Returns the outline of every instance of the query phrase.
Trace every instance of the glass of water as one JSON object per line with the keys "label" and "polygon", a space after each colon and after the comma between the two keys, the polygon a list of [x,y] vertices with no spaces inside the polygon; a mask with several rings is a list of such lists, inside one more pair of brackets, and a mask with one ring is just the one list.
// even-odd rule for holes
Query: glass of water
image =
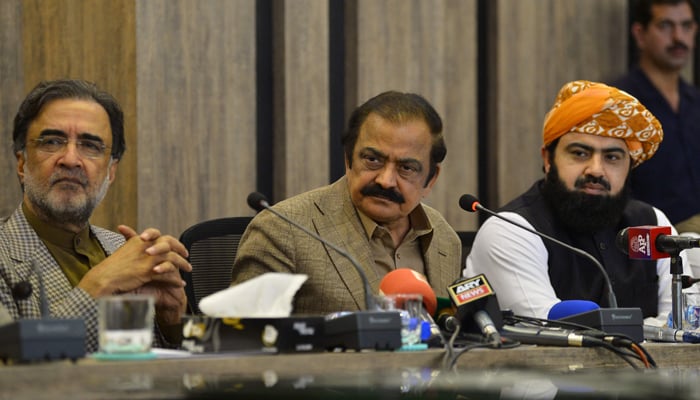
{"label": "glass of water", "polygon": [[154,322],[154,299],[151,295],[135,294],[125,294],[103,297],[98,299],[99,326],[99,346],[100,352],[110,354],[126,354],[147,353],[151,350]]}

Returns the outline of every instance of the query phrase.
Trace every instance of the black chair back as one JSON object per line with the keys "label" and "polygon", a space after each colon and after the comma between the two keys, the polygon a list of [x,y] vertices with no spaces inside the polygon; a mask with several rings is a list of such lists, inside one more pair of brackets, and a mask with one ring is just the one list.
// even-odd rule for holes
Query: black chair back
{"label": "black chair back", "polygon": [[461,241],[462,245],[461,266],[463,270],[466,265],[466,259],[470,252],[476,233],[476,231],[456,231]]}
{"label": "black chair back", "polygon": [[191,273],[181,271],[181,275],[186,284],[185,291],[187,295],[189,313],[196,315],[202,313],[198,306],[200,300],[211,294],[229,287],[232,281],[232,269],[241,237],[253,217],[227,217],[200,222],[190,227],[181,234],[180,239],[189,252],[189,261],[193,268]]}

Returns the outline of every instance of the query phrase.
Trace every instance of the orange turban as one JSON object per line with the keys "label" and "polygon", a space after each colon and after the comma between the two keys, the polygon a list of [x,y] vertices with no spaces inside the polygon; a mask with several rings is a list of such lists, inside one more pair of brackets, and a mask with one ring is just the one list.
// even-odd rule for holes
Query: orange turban
{"label": "orange turban", "polygon": [[580,80],[567,83],[560,89],[552,109],[546,114],[543,130],[544,147],[568,132],[572,132],[619,138],[625,140],[632,160],[632,167],[635,167],[653,156],[663,138],[662,127],[658,121],[637,99],[625,92],[601,83]]}

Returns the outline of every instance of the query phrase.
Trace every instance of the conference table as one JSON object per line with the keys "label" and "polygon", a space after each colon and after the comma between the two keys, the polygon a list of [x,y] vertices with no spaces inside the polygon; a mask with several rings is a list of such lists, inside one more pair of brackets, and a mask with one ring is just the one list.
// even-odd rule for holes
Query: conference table
{"label": "conference table", "polygon": [[452,368],[444,368],[445,351],[441,349],[414,351],[359,351],[271,354],[246,352],[198,354],[158,350],[154,359],[134,361],[104,361],[88,356],[77,361],[63,360],[0,365],[0,399],[236,399],[245,398],[354,399],[431,398],[478,399],[482,398],[563,399],[700,399],[700,345],[687,344],[645,343],[644,347],[657,363],[657,369],[637,369],[606,349],[524,345],[508,349],[473,349],[463,353]]}

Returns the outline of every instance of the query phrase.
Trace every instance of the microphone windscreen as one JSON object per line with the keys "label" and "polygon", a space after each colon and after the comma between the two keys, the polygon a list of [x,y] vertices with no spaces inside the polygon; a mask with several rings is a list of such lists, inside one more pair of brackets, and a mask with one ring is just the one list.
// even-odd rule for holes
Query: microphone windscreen
{"label": "microphone windscreen", "polygon": [[264,210],[263,203],[269,203],[265,195],[259,192],[253,192],[248,195],[247,200],[248,206],[257,211]]}
{"label": "microphone windscreen", "polygon": [[601,308],[598,304],[592,301],[584,300],[564,300],[554,305],[549,311],[547,319],[552,320],[556,320],[589,311]]}
{"label": "microphone windscreen", "polygon": [[629,228],[625,228],[621,230],[620,230],[616,236],[615,241],[616,247],[626,255],[628,255],[629,251],[628,249],[628,245],[629,231],[628,233]]}
{"label": "microphone windscreen", "polygon": [[380,292],[385,295],[398,294],[421,294],[423,299],[423,303],[426,310],[430,315],[434,315],[437,308],[437,296],[425,277],[421,274],[413,270],[406,268],[399,268],[386,274],[380,283],[379,288]]}
{"label": "microphone windscreen", "polygon": [[476,206],[479,202],[479,200],[474,196],[469,194],[465,194],[460,197],[459,202],[460,207],[466,211],[473,212],[477,211],[476,210]]}

